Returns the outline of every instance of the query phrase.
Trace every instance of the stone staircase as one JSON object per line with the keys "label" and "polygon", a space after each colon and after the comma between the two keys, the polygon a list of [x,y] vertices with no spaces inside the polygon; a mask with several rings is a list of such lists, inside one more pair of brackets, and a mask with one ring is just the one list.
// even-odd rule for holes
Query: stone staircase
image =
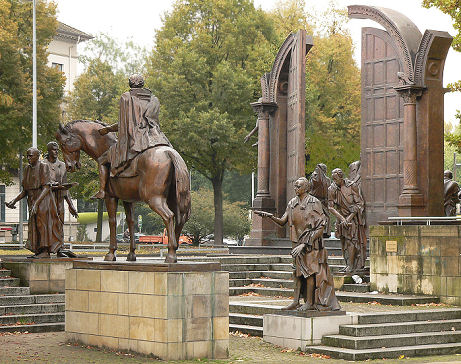
{"label": "stone staircase", "polygon": [[11,276],[11,271],[3,268],[0,262],[0,332],[39,332],[64,331],[64,321],[65,301],[64,294],[55,294],[31,295],[29,287],[19,287],[20,279]]}
{"label": "stone staircase", "polygon": [[424,356],[431,355],[444,355],[461,353],[461,309],[445,309],[441,310],[408,311],[362,314],[358,314],[358,323],[354,325],[340,325],[339,335],[327,335],[322,337],[322,345],[306,347],[305,352],[323,354],[335,358],[350,360],[361,360],[389,358]]}
{"label": "stone staircase", "polygon": [[[261,303],[239,301],[230,302],[229,311],[229,331],[236,331],[262,337],[263,315],[267,313],[275,313],[284,305],[278,301],[278,307],[275,299],[290,299],[293,294],[292,267],[292,257],[285,255],[221,255],[216,256],[185,258],[179,260],[220,261],[222,269],[229,272],[229,296],[251,295],[266,296],[270,300],[271,295],[274,299],[271,306]],[[420,296],[392,295],[374,294],[370,292],[368,283],[360,284],[346,283],[341,290],[335,291],[339,301],[362,303],[375,302],[385,305],[399,305],[399,306],[430,303],[439,303],[438,297]],[[344,259],[339,256],[329,256],[328,261],[330,268],[335,276],[344,266]],[[369,279],[366,273],[362,278]]]}

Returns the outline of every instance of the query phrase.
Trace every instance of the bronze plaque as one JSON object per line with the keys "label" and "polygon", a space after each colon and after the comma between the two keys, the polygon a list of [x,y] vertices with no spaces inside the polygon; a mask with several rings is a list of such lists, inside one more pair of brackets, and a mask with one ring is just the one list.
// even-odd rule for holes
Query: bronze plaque
{"label": "bronze plaque", "polygon": [[362,181],[363,191],[367,206],[367,220],[369,225],[373,225],[380,221],[386,220],[388,216],[398,216],[398,200],[403,182],[403,105],[394,88],[398,83],[397,72],[402,71],[394,44],[386,31],[373,28],[362,28],[362,69],[361,73],[362,85],[361,155],[362,169]]}
{"label": "bronze plaque", "polygon": [[386,241],[386,252],[397,252],[397,241]]}

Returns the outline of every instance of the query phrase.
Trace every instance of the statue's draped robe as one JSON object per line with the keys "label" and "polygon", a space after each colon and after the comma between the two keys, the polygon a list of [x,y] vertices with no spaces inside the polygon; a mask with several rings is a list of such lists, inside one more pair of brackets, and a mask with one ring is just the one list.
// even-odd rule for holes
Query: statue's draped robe
{"label": "statue's draped robe", "polygon": [[458,183],[448,178],[444,178],[444,206],[445,216],[456,216],[456,205],[459,201],[459,193],[460,191]]}
{"label": "statue's draped robe", "polygon": [[[62,228],[57,209],[56,201],[52,192],[48,192],[38,206],[36,214],[29,216],[28,225],[28,243],[27,248],[37,254],[48,248],[50,253],[56,253],[63,244]],[[35,166],[27,165],[24,170],[24,176],[22,185],[27,195],[27,202],[30,209],[42,192],[45,186],[51,184],[50,170],[48,164],[38,161]]]}
{"label": "statue's draped robe", "polygon": [[[50,172],[50,178],[51,182],[56,183],[60,185],[67,183],[67,175],[65,163],[57,159],[55,162],[50,162],[47,158],[42,162],[48,164]],[[61,223],[60,228],[62,231],[62,236],[64,235],[63,231],[64,219],[64,201],[65,197],[68,193],[68,190],[57,189],[52,192],[54,196],[57,208],[58,215]]]}
{"label": "statue's draped robe", "polygon": [[138,154],[149,148],[162,145],[171,146],[168,140],[161,130],[158,123],[159,103],[158,99],[152,95],[150,90],[143,88],[134,88],[122,95],[120,101],[120,106],[118,130],[118,141],[109,150],[109,160],[111,164],[111,175],[114,176],[123,171]]}
{"label": "statue's draped robe", "polygon": [[[322,237],[315,239],[312,238],[319,229],[323,229],[326,223],[326,219],[321,202],[312,195],[307,195],[302,202],[298,197],[293,198],[288,204],[287,209],[288,222],[290,231],[290,238],[293,243],[293,247],[304,244],[305,248],[295,259],[295,273],[296,277],[308,277],[314,274],[315,286],[314,300],[313,304],[316,309],[321,311],[332,310],[339,310],[340,306],[336,297],[334,289],[334,282],[327,263],[328,253],[324,247]],[[295,225],[302,223],[302,233],[299,235],[299,229]]]}
{"label": "statue's draped robe", "polygon": [[364,267],[366,256],[364,255],[362,247],[366,245],[366,235],[364,215],[364,209],[365,205],[359,186],[355,183],[345,178],[345,182],[342,189],[334,182],[330,185],[328,193],[329,195],[329,201],[333,201],[334,207],[345,219],[351,214],[354,213],[354,215],[349,226],[340,225],[337,220],[335,224],[335,236],[338,238],[344,238],[347,244],[353,244],[357,251],[353,270]]}
{"label": "statue's draped robe", "polygon": [[311,179],[312,183],[313,181],[312,189],[310,193],[312,195],[319,199],[322,204],[324,215],[325,213],[326,221],[324,233],[324,237],[330,237],[331,233],[331,229],[329,213],[328,206],[328,189],[331,183],[331,181],[318,164],[315,169],[317,173],[317,179]]}

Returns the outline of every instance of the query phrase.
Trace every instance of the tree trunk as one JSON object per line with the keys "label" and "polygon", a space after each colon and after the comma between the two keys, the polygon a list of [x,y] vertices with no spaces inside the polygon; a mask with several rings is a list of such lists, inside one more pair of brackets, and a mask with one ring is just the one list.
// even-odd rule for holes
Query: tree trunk
{"label": "tree trunk", "polygon": [[215,213],[214,228],[214,246],[223,246],[223,207],[222,184],[222,178],[218,177],[212,179],[213,190],[214,194],[214,209]]}
{"label": "tree trunk", "polygon": [[104,204],[104,200],[100,199],[98,201],[98,208],[97,223],[97,227],[96,242],[102,242],[102,226],[103,218]]}

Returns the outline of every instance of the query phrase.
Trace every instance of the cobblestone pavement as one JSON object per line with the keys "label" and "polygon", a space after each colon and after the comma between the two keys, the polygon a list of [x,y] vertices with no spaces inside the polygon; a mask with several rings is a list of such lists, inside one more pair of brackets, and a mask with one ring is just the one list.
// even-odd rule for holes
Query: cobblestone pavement
{"label": "cobblestone pavement", "polygon": [[[0,364],[7,364],[29,362],[55,364],[116,364],[120,363],[129,364],[154,363],[163,363],[164,361],[149,357],[134,354],[117,352],[108,350],[82,346],[66,343],[65,334],[61,333],[20,334],[0,334]],[[214,360],[175,361],[170,363],[201,363],[206,362],[220,364],[236,364],[240,363],[271,364],[289,363],[310,364],[314,363],[323,364],[347,364],[345,360],[336,360],[325,358],[308,356],[296,351],[288,351],[270,344],[262,342],[262,338],[230,335],[230,358],[226,360]],[[405,358],[401,360],[373,360],[366,363],[433,363],[446,364],[461,363],[461,355],[417,358]]]}

